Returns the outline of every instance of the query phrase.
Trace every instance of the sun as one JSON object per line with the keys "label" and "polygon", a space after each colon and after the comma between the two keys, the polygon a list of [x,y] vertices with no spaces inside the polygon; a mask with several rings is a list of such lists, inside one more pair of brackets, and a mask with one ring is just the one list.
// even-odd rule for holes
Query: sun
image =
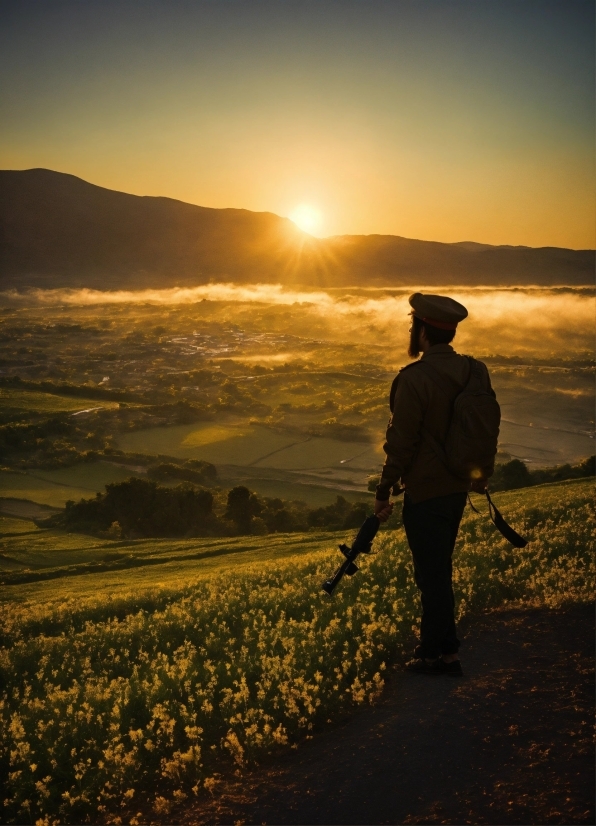
{"label": "sun", "polygon": [[315,233],[320,226],[322,217],[320,211],[311,205],[305,204],[301,204],[294,208],[289,217],[299,228],[308,233]]}

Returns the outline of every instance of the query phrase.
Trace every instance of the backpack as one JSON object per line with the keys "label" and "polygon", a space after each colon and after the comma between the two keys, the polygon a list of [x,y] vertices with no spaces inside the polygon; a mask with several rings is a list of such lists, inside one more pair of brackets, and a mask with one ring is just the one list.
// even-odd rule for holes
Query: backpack
{"label": "backpack", "polygon": [[[423,428],[423,435],[452,474],[457,477],[467,481],[483,478],[488,478],[493,474],[500,424],[500,408],[493,391],[489,389],[485,367],[482,363],[466,355],[470,366],[470,371],[467,383],[453,401],[450,421],[443,446],[427,429]],[[417,362],[450,399],[454,397],[452,383],[436,368],[428,362],[421,361]]]}

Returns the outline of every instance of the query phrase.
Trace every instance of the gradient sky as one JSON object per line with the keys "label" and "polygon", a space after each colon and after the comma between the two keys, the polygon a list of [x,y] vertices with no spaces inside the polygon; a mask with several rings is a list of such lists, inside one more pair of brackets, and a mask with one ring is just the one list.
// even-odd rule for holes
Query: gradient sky
{"label": "gradient sky", "polygon": [[341,0],[210,0],[82,0],[0,1],[0,168],[45,167],[74,174],[99,185],[137,194],[164,195],[205,206],[237,207],[288,215],[300,204],[312,204],[323,216],[317,234],[384,233],[434,240],[583,248],[595,246],[594,109],[594,5],[592,0]]}

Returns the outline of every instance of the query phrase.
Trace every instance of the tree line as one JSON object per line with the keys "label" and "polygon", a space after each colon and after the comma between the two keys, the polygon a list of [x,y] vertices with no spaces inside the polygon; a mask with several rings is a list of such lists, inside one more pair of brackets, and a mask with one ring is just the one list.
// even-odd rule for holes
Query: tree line
{"label": "tree line", "polygon": [[[547,483],[594,476],[596,472],[596,457],[592,455],[576,465],[566,464],[545,468],[530,470],[525,462],[516,458],[504,463],[496,464],[494,473],[489,480],[489,490],[494,491],[512,490]],[[370,476],[367,489],[374,492],[380,480],[380,476]]]}
{"label": "tree line", "polygon": [[55,527],[117,539],[122,538],[218,536],[235,536],[240,535],[351,529],[358,528],[371,509],[369,504],[362,502],[352,504],[339,494],[333,504],[311,510],[304,502],[262,497],[242,485],[232,488],[227,495],[225,511],[221,514],[214,512],[215,497],[209,489],[198,487],[188,482],[172,487],[160,486],[156,480],[133,477],[125,482],[108,484],[104,493],[98,493],[95,498],[67,502],[64,511],[43,522],[44,526]]}
{"label": "tree line", "polygon": [[514,459],[506,463],[496,465],[494,474],[489,481],[489,489],[495,491],[517,489],[552,482],[563,481],[571,479],[595,476],[595,461],[596,457],[592,455],[577,465],[565,464],[548,468],[541,468],[530,470],[524,462],[518,459]]}

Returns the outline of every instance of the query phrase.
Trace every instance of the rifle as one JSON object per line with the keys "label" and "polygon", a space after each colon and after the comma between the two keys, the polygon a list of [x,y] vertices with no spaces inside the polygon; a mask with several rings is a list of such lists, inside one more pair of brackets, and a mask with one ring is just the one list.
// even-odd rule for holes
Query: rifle
{"label": "rifle", "polygon": [[351,547],[344,544],[339,544],[339,549],[346,558],[338,567],[331,578],[327,579],[322,585],[322,589],[331,595],[338,584],[344,575],[352,576],[358,569],[355,560],[361,553],[370,554],[372,549],[372,542],[376,535],[380,525],[380,519],[375,515],[371,515],[365,519]]}

